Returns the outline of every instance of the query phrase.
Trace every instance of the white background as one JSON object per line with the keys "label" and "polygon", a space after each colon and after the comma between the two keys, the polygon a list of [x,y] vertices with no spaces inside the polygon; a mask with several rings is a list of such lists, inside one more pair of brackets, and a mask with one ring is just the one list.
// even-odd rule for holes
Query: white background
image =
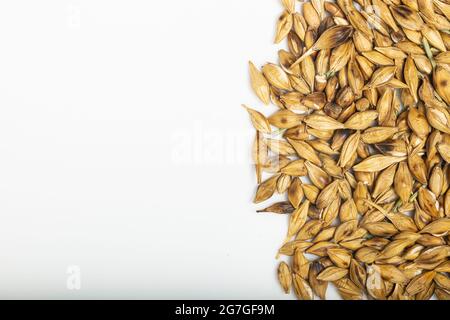
{"label": "white background", "polygon": [[[256,206],[251,203],[256,178],[250,162],[251,124],[240,103],[246,103],[269,114],[275,107],[263,107],[253,95],[248,83],[247,62],[250,58],[258,65],[275,60],[278,48],[272,44],[275,21],[283,9],[277,0],[190,0],[157,1],[137,0],[42,1],[22,0],[0,2],[0,261],[0,298],[168,298],[279,299],[288,298],[281,292],[276,277],[277,260],[273,259],[286,231],[286,217],[255,214]],[[69,290],[66,285],[70,265],[81,269],[81,290]]]}

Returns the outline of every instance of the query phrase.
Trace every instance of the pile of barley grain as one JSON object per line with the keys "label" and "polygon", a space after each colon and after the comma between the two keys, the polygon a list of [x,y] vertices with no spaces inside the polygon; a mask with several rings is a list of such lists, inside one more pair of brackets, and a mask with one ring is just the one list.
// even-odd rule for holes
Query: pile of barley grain
{"label": "pile of barley grain", "polygon": [[[268,200],[275,193],[286,194],[286,200],[259,211],[290,215],[286,239],[278,254],[290,257],[291,263],[281,262],[278,269],[279,281],[287,294],[292,286],[299,299],[325,298],[328,285],[333,284],[344,299],[429,299],[434,295],[439,299],[450,299],[450,164],[450,52],[450,0],[355,0],[339,0],[335,3],[318,0],[302,3],[291,0],[283,0],[284,11],[278,21],[275,42],[287,39],[288,50],[280,50],[278,64],[266,63],[261,70],[249,63],[252,88],[261,101],[267,105],[271,102],[279,108],[267,118],[261,113],[246,106],[256,132],[253,154],[258,182],[255,204]],[[302,13],[296,11],[301,4]]]}

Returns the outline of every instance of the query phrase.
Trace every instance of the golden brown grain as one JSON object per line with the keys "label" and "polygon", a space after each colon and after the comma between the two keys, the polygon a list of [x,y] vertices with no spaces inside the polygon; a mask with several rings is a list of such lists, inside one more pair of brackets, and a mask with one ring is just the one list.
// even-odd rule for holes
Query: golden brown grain
{"label": "golden brown grain", "polygon": [[450,3],[442,0],[395,1],[373,0],[368,2],[341,0],[333,1],[313,0],[302,3],[302,13],[297,12],[299,1],[282,0],[282,12],[276,24],[275,43],[287,41],[287,49],[278,51],[278,63],[265,63],[260,70],[249,61],[250,86],[262,103],[267,105],[271,102],[277,107],[276,111],[262,112],[244,105],[256,134],[252,154],[258,183],[254,203],[264,202],[277,193],[286,197],[264,207],[259,213],[272,213],[289,217],[287,235],[276,255],[292,256],[291,264],[281,261],[278,267],[278,279],[285,294],[293,291],[300,300],[326,299],[328,286],[334,286],[342,299],[417,300],[435,298],[448,300],[450,296],[450,56]]}

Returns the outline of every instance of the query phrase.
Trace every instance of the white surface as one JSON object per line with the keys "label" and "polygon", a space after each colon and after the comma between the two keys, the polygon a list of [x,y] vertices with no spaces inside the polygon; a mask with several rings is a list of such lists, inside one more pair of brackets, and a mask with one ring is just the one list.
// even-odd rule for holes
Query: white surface
{"label": "white surface", "polygon": [[[157,1],[131,0],[39,1],[24,0],[0,2],[0,40],[2,44],[0,67],[0,298],[214,298],[284,299],[275,277],[276,263],[274,256],[286,230],[286,217],[256,214],[252,199],[255,180],[249,154],[252,137],[249,120],[240,103],[261,107],[249,89],[246,60],[251,59],[258,65],[275,58],[277,49],[272,43],[275,22],[282,9],[277,0],[191,0]],[[70,266],[78,266],[81,271],[81,290],[69,290],[66,283]]]}

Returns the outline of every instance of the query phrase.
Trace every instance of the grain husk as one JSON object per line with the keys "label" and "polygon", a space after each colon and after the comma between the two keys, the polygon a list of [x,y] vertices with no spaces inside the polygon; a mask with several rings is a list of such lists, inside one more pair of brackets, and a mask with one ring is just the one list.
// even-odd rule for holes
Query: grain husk
{"label": "grain husk", "polygon": [[265,63],[260,71],[251,61],[249,67],[251,88],[262,103],[275,105],[275,111],[259,112],[256,107],[244,105],[256,135],[252,151],[252,158],[258,184],[253,202],[260,203],[279,193],[283,198],[256,211],[263,217],[274,214],[288,218],[287,235],[276,256],[289,256],[291,261],[278,263],[278,277],[283,292],[290,293],[292,285],[298,299],[327,298],[327,287],[334,286],[343,300],[371,299],[407,300],[450,299],[450,248],[450,54],[450,3],[442,0],[388,0],[356,1],[357,5],[347,0],[328,1],[311,0],[301,4],[303,9],[300,14],[296,0],[281,0],[282,12],[275,26],[275,43],[287,42],[287,47],[278,51],[278,63]]}

